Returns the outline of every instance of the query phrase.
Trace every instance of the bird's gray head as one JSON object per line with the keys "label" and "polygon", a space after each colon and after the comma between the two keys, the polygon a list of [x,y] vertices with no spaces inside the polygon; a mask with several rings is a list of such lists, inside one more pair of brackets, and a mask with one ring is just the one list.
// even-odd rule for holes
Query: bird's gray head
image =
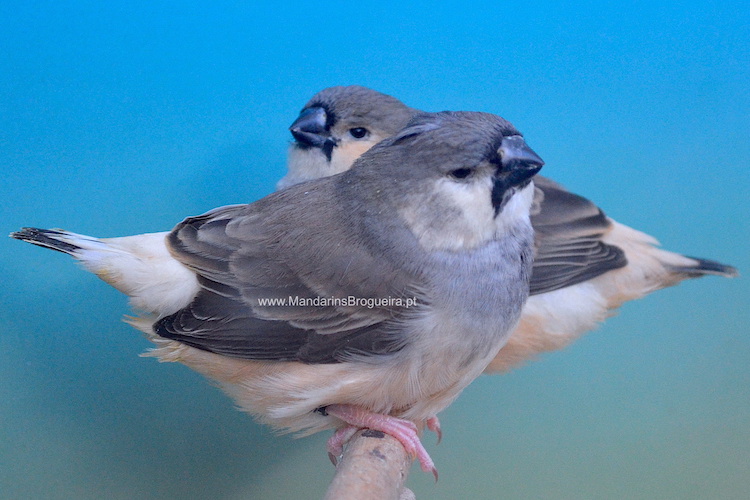
{"label": "bird's gray head", "polygon": [[347,170],[360,155],[382,140],[393,135],[406,125],[417,111],[404,105],[400,100],[362,86],[336,86],[319,91],[305,106],[298,117],[290,127],[294,140],[289,151],[288,174],[276,185],[280,189],[306,180],[333,175]]}
{"label": "bird's gray head", "polygon": [[529,210],[533,196],[532,178],[541,168],[544,162],[526,144],[518,131],[507,121],[492,114],[473,112],[418,113],[400,132],[376,145],[357,160],[351,170],[341,176],[339,182],[344,188],[360,191],[356,198],[370,200],[369,210],[381,203],[396,207],[403,220],[424,247],[433,249],[454,250],[474,247],[494,238],[519,220],[528,224]]}

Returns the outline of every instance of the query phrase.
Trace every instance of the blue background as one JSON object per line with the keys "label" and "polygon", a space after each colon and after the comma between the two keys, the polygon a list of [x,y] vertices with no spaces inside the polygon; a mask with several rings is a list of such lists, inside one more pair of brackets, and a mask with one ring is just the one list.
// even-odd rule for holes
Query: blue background
{"label": "blue background", "polygon": [[[718,8],[703,2],[635,2],[626,6],[584,1],[573,7],[554,2],[419,3],[331,2],[249,6],[242,2],[212,2],[211,7],[184,2],[6,2],[0,4],[0,227],[6,233],[25,225],[63,228],[100,237],[167,230],[183,218],[220,205],[253,201],[272,191],[284,171],[289,124],[312,94],[329,85],[361,83],[426,110],[458,109],[494,112],[511,120],[546,161],[545,174],[598,202],[613,218],[659,237],[666,248],[720,260],[750,271],[750,32],[748,2],[725,2]],[[438,484],[415,468],[408,482],[420,498],[740,498],[750,490],[750,286],[744,277],[733,280],[710,278],[689,282],[625,306],[618,316],[576,344],[504,376],[481,377],[442,416],[445,438],[438,447],[430,434],[424,440],[441,473]],[[226,396],[187,368],[138,357],[150,344],[119,319],[127,310],[125,298],[79,268],[65,256],[0,238],[0,498],[17,499],[297,498],[321,496],[333,473],[323,447],[328,434],[298,440],[277,436],[236,410]]]}

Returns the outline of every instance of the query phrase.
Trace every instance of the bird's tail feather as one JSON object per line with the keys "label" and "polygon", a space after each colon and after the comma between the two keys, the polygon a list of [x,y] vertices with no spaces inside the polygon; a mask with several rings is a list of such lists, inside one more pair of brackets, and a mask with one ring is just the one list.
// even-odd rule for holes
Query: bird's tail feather
{"label": "bird's tail feather", "polygon": [[172,256],[165,242],[166,233],[150,233],[125,237],[101,239],[57,229],[48,230],[28,227],[10,234],[11,237],[70,255],[81,263],[84,268],[94,273],[106,282],[130,297],[131,304],[136,310],[159,315],[170,314],[187,305],[197,292],[198,284],[196,275]]}
{"label": "bird's tail feather", "polygon": [[58,229],[42,229],[30,227],[24,227],[19,231],[11,233],[10,237],[36,245],[54,250],[74,256],[83,249],[78,243],[78,240],[85,239],[96,241],[89,237],[74,234]]}
{"label": "bird's tail feather", "polygon": [[695,265],[683,266],[669,266],[670,271],[677,273],[686,275],[691,278],[706,275],[713,275],[727,277],[736,277],[740,274],[735,267],[727,265],[711,260],[686,256],[686,257],[695,261]]}

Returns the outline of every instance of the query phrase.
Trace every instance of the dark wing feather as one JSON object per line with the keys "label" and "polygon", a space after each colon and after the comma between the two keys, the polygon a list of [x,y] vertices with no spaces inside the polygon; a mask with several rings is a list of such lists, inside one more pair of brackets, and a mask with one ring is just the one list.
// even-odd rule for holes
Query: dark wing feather
{"label": "dark wing feather", "polygon": [[609,271],[623,267],[628,263],[623,251],[618,247],[604,243],[601,238],[610,230],[612,224],[601,209],[588,200],[566,190],[547,178],[537,176],[534,181],[537,188],[531,221],[535,231],[535,241],[536,251],[530,286],[531,295],[540,294],[584,282]]}
{"label": "dark wing feather", "polygon": [[[351,226],[333,218],[322,220],[302,211],[288,198],[296,195],[293,188],[250,205],[223,207],[197,217],[188,218],[169,234],[168,243],[174,256],[198,274],[201,289],[191,304],[179,311],[158,321],[153,327],[156,334],[201,349],[239,358],[323,363],[338,362],[354,354],[374,355],[395,352],[403,347],[403,340],[389,322],[401,312],[399,307],[367,307],[361,304],[291,305],[287,301],[293,297],[302,299],[359,297],[370,298],[405,295],[409,288],[403,272],[373,257],[361,242],[346,231]],[[261,299],[287,300],[286,305],[261,305]],[[307,196],[331,197],[331,193],[322,190],[308,190]],[[291,218],[296,224],[286,224]],[[313,245],[310,238],[318,238]]]}

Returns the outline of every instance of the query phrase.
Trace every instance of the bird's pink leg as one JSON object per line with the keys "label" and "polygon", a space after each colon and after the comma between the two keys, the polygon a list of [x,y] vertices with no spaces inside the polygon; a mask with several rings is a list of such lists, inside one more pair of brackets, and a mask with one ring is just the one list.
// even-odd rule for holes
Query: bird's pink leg
{"label": "bird's pink leg", "polygon": [[[413,422],[387,415],[371,412],[355,405],[341,404],[333,404],[324,408],[325,414],[335,417],[347,423],[349,427],[344,427],[335,433],[328,443],[328,449],[331,454],[337,453],[348,439],[360,428],[367,428],[383,432],[397,439],[403,446],[407,453],[418,460],[423,471],[432,473],[437,481],[438,474],[433,461],[421,443],[417,433],[417,426]],[[350,432],[350,428],[355,428],[355,432]]]}

